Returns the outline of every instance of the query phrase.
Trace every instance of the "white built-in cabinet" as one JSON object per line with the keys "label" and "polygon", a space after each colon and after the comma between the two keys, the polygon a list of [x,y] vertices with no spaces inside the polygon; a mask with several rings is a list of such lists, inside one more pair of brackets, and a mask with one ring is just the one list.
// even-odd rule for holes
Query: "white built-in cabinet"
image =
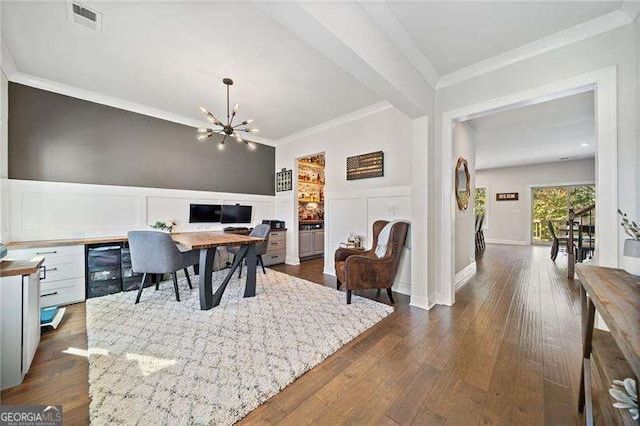
{"label": "white built-in cabinet", "polygon": [[43,256],[45,260],[42,269],[40,291],[41,307],[66,305],[85,301],[85,260],[84,245],[63,246],[20,249],[9,249],[9,257],[17,259],[30,259],[37,256]]}
{"label": "white built-in cabinet", "polygon": [[20,384],[28,371],[40,341],[40,287],[39,272],[28,275],[19,275],[0,277],[0,388],[3,390]]}

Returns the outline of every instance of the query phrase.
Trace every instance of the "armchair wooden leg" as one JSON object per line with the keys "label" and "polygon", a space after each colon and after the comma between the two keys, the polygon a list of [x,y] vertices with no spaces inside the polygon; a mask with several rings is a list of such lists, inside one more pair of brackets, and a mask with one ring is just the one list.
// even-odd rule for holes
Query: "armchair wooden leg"
{"label": "armchair wooden leg", "polygon": [[351,302],[352,290],[347,290],[347,304],[351,304]]}
{"label": "armchair wooden leg", "polygon": [[342,284],[338,278],[336,278],[336,289],[338,290],[340,289]]}
{"label": "armchair wooden leg", "polygon": [[178,287],[177,276],[176,272],[172,272],[171,275],[173,280],[174,288],[176,296],[176,301],[180,302],[179,291]]}
{"label": "armchair wooden leg", "polygon": [[141,296],[144,286],[146,279],[147,273],[144,273],[141,281],[136,299],[135,304],[138,304],[140,300]]}
{"label": "armchair wooden leg", "polygon": [[392,289],[391,288],[387,288],[387,293],[390,300],[392,304],[395,304],[392,293]]}
{"label": "armchair wooden leg", "polygon": [[184,272],[187,280],[188,285],[190,289],[193,289],[192,283],[189,275],[188,270],[187,268],[184,268]]}

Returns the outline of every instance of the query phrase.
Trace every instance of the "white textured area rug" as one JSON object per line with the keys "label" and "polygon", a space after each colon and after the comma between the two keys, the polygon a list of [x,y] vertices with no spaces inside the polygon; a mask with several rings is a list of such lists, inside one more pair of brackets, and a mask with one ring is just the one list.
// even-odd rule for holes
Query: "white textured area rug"
{"label": "white textured area rug", "polygon": [[[134,305],[136,291],[86,300],[89,357],[90,419],[92,424],[233,424],[358,335],[391,313],[392,307],[360,297],[353,297],[352,305],[345,305],[345,293],[268,269],[266,274],[258,273],[256,298],[242,298],[245,279],[232,278],[219,306],[207,311],[200,311],[196,276],[193,290],[189,290],[184,278],[179,283],[181,302],[176,302],[172,282],[163,282],[158,292],[151,287],[145,289],[140,304]],[[227,271],[214,272],[214,290],[223,279]]]}

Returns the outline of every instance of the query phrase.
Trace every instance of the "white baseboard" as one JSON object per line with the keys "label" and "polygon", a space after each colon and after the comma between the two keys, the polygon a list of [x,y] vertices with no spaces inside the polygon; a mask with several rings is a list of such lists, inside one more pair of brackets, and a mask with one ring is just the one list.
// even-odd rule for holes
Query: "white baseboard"
{"label": "white baseboard", "polygon": [[299,265],[300,263],[300,261],[299,257],[294,257],[292,258],[286,258],[285,263],[285,264],[293,266]]}
{"label": "white baseboard", "polygon": [[410,306],[413,306],[421,309],[428,310],[432,309],[435,305],[435,303],[433,303],[429,304],[428,299],[424,298],[411,297]]}
{"label": "white baseboard", "polygon": [[[411,283],[409,283],[398,281],[394,281],[393,285],[392,290],[398,293],[411,296]],[[331,270],[329,270],[325,268],[323,271],[324,274],[329,275],[335,277],[335,271]]]}
{"label": "white baseboard", "polygon": [[530,245],[530,243],[526,241],[516,240],[512,240],[492,239],[487,239],[484,241],[488,244],[493,244],[514,245],[518,245],[525,246]]}
{"label": "white baseboard", "polygon": [[470,278],[474,276],[477,270],[477,266],[475,260],[457,273],[455,275],[455,286],[457,290],[466,284]]}

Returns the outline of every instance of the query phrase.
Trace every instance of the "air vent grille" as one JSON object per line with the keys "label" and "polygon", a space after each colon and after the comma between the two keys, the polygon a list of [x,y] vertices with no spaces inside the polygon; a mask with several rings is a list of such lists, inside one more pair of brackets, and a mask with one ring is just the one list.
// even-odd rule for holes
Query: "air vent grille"
{"label": "air vent grille", "polygon": [[79,5],[80,4],[72,3],[73,13],[80,16],[85,18],[94,22],[97,22],[97,14],[94,12]]}
{"label": "air vent grille", "polygon": [[96,32],[100,33],[101,31],[102,14],[95,10],[90,9],[83,5],[74,1],[68,1],[67,4],[68,14],[68,18],[70,22],[74,23]]}

